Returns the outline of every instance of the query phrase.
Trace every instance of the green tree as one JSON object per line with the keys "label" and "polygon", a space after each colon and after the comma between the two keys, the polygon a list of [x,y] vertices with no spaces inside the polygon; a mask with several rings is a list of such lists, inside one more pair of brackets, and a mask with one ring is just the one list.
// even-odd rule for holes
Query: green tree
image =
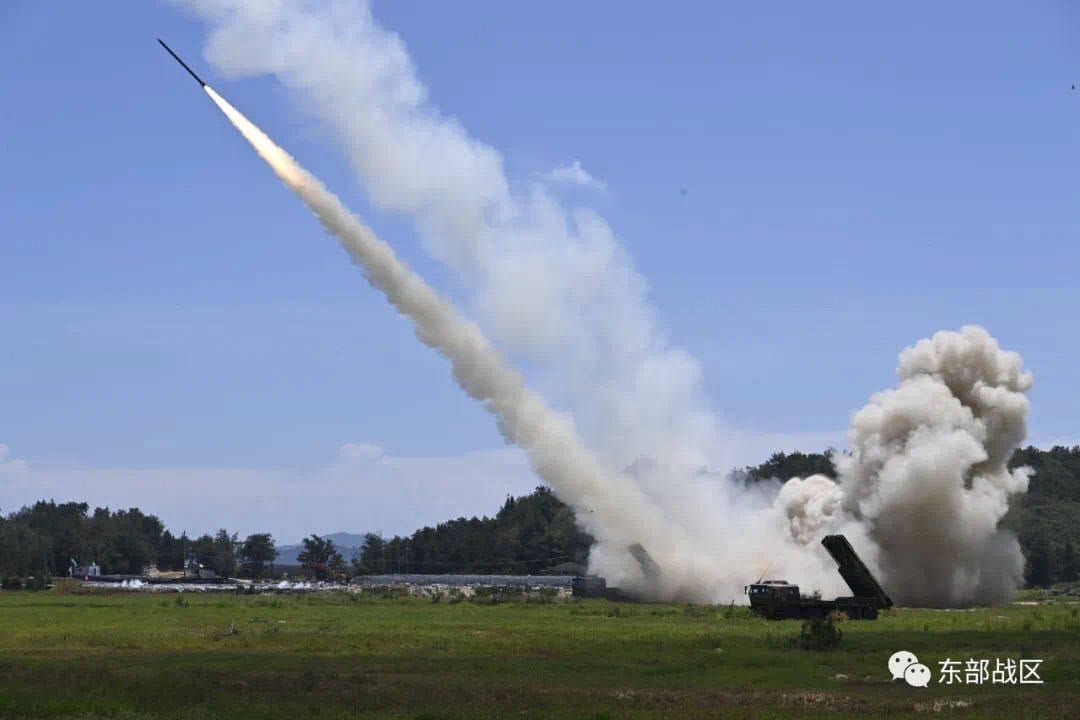
{"label": "green tree", "polygon": [[1031,587],[1045,587],[1050,585],[1053,580],[1054,561],[1051,546],[1048,539],[1045,535],[1039,534],[1028,549],[1027,584]]}
{"label": "green tree", "polygon": [[167,529],[162,535],[158,548],[156,564],[160,571],[176,571],[183,570],[185,562],[185,545],[189,542],[184,534],[179,538],[173,536]]}
{"label": "green tree", "polygon": [[231,534],[225,529],[221,529],[213,536],[205,534],[191,541],[191,553],[197,563],[223,577],[229,577],[235,574],[239,542],[236,534]]}
{"label": "green tree", "polygon": [[330,572],[330,563],[339,561],[343,564],[332,540],[314,534],[302,540],[303,550],[298,554],[298,559],[304,567],[311,571],[317,579],[326,579]]}
{"label": "green tree", "polygon": [[215,545],[214,537],[207,533],[192,540],[191,545],[191,556],[197,563],[205,568],[213,570],[217,573],[217,549]]}
{"label": "green tree", "polygon": [[816,474],[821,474],[831,478],[836,478],[837,472],[831,456],[835,452],[831,449],[823,453],[803,453],[798,451],[790,453],[776,452],[764,463],[755,467],[746,468],[744,472],[752,480],[763,480],[778,479],[785,482],[793,477],[805,477]]}
{"label": "green tree", "polygon": [[335,552],[328,563],[328,567],[334,577],[338,577],[346,574],[347,567],[343,558],[339,552]]}
{"label": "green tree", "polygon": [[1071,582],[1080,580],[1080,557],[1078,557],[1075,546],[1071,538],[1066,541],[1062,556],[1060,581]]}
{"label": "green tree", "polygon": [[367,533],[364,537],[363,544],[358,555],[351,559],[355,574],[379,574],[385,572],[384,556],[386,543],[382,536],[376,533]]}
{"label": "green tree", "polygon": [[239,543],[237,534],[230,535],[226,529],[220,529],[214,539],[214,570],[223,577],[230,577],[235,574],[236,566],[236,557]]}
{"label": "green tree", "polygon": [[95,511],[95,518],[101,526],[102,546],[100,564],[105,572],[134,575],[142,574],[147,567],[155,562],[163,530],[162,524],[159,519],[151,515],[146,515],[137,508],[131,508],[127,510],[120,510],[110,514],[107,509],[99,509]]}
{"label": "green tree", "polygon": [[50,560],[51,547],[47,537],[30,528],[28,525],[9,518],[0,520],[0,579],[33,577],[47,579],[49,575],[48,568]]}
{"label": "green tree", "polygon": [[30,508],[20,513],[24,522],[41,537],[46,538],[49,546],[47,565],[50,572],[57,575],[66,575],[72,560],[84,560],[84,538],[89,506],[85,503],[68,502],[59,505],[52,501],[39,501]]}
{"label": "green tree", "polygon": [[256,578],[262,577],[265,565],[272,562],[278,555],[272,535],[268,533],[250,534],[242,544],[240,553],[245,573]]}

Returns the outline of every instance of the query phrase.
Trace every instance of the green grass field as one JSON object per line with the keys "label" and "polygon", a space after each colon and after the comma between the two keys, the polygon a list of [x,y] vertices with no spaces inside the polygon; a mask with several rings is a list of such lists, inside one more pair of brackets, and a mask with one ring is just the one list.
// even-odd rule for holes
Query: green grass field
{"label": "green grass field", "polygon": [[[589,601],[481,603],[345,595],[272,596],[184,595],[181,605],[173,595],[0,592],[0,717],[296,718],[301,717],[512,718],[835,717],[848,715],[1004,718],[1080,717],[1080,605],[1015,606],[964,611],[895,610],[875,622],[840,622],[844,637],[839,650],[816,653],[792,647],[800,624],[759,620],[741,609]],[[946,659],[1040,658],[1043,685],[940,685],[938,661]],[[932,686],[921,689],[890,681],[885,665],[892,652],[909,649],[935,672]]]}

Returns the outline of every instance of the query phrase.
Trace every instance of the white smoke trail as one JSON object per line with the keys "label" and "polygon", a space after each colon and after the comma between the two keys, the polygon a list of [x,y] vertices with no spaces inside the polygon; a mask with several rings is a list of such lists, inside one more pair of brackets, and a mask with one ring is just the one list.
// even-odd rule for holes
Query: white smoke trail
{"label": "white smoke trail", "polygon": [[[580,523],[601,542],[620,549],[641,542],[664,558],[686,555],[686,561],[669,563],[664,570],[664,587],[647,588],[652,595],[695,595],[680,586],[707,568],[695,565],[694,541],[630,483],[620,481],[599,465],[580,442],[571,419],[550,409],[542,399],[527,388],[520,373],[509,367],[476,326],[468,321],[397,257],[391,248],[345,208],[321,182],[296,163],[294,159],[210,87],[204,87],[209,96],[282,181],[303,200],[327,230],[336,237],[355,262],[362,266],[370,283],[384,293],[393,306],[414,323],[418,339],[450,359],[455,379],[472,398],[481,401],[495,417],[505,438],[525,450],[534,469],[575,511]],[[710,599],[700,590],[695,596],[702,600]]]}
{"label": "white smoke trail", "polygon": [[[699,362],[685,352],[670,348],[647,301],[647,286],[601,216],[586,208],[568,209],[541,183],[514,190],[497,150],[469,136],[459,123],[434,108],[400,37],[379,25],[367,0],[333,0],[316,4],[307,0],[179,0],[212,24],[206,54],[219,70],[232,76],[272,73],[297,97],[297,106],[317,117],[339,142],[374,205],[413,217],[429,251],[461,275],[488,336],[529,363],[546,395],[572,413],[587,444],[609,471],[619,472],[641,457],[653,458],[664,471],[637,478],[659,504],[670,506],[677,500],[667,489],[673,477],[680,483],[704,465],[728,467],[720,421],[705,407]],[[690,505],[708,504],[708,498],[696,495]]]}
{"label": "white smoke trail", "polygon": [[[674,525],[682,525],[705,547],[724,546],[729,529],[724,526],[729,509],[719,505],[715,485],[694,479],[703,466],[731,467],[721,421],[705,406],[700,364],[687,353],[669,346],[647,301],[647,286],[601,216],[586,208],[567,209],[541,182],[519,191],[512,188],[498,151],[470,137],[463,128],[432,105],[400,38],[379,25],[367,0],[337,0],[315,4],[302,0],[181,0],[213,25],[206,54],[221,71],[233,75],[272,73],[336,136],[374,205],[412,216],[429,251],[460,274],[486,332],[528,364],[545,393],[570,412],[589,449],[608,473],[615,476],[643,457],[651,461],[621,482],[634,483]],[[592,553],[591,569],[625,584],[638,573],[623,547],[614,546]],[[665,554],[641,540],[662,566],[680,566],[689,548]]]}
{"label": "white smoke trail", "polygon": [[852,419],[851,453],[837,458],[838,482],[819,476],[788,481],[777,498],[794,540],[805,544],[842,525],[848,533],[865,532],[885,586],[898,602],[909,605],[950,607],[1005,601],[1022,580],[1024,561],[1016,537],[998,526],[1008,509],[1010,496],[1027,490],[1029,469],[1008,469],[1008,461],[1026,435],[1027,391],[1033,382],[1017,353],[1002,351],[996,342],[983,328],[968,326],[957,332],[940,332],[905,350],[900,356],[898,388],[876,394]]}

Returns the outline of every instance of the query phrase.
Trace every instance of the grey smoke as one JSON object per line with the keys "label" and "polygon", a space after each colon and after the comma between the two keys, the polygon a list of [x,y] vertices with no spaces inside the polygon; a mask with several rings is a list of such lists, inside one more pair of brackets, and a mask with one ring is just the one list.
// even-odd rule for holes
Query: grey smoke
{"label": "grey smoke", "polygon": [[837,457],[838,482],[819,476],[788,481],[778,496],[795,542],[809,543],[831,527],[858,528],[874,546],[874,558],[887,588],[901,604],[950,607],[1005,601],[1022,580],[1024,560],[1015,536],[999,527],[1012,496],[1026,491],[1030,472],[1027,468],[1008,469],[1007,462],[1026,435],[1027,392],[1033,381],[1016,353],[1003,351],[984,329],[970,325],[957,332],[940,332],[903,351],[898,365],[899,386],[877,394],[852,418],[851,452]]}

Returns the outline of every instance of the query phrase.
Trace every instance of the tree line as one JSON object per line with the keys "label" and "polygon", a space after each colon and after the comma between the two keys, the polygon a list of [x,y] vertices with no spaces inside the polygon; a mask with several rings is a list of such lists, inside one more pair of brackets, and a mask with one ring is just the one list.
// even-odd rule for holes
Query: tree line
{"label": "tree line", "polygon": [[1057,446],[1046,452],[1032,447],[1019,450],[1010,461],[1010,467],[1028,466],[1034,469],[1027,493],[1011,506],[1004,523],[1017,534],[1027,562],[1025,578],[1029,586],[1044,587],[1054,583],[1080,580],[1080,446],[1067,447]]}
{"label": "tree line", "polygon": [[243,540],[225,530],[192,538],[183,533],[177,537],[166,529],[160,519],[135,508],[111,511],[107,508],[90,509],[88,503],[41,501],[0,518],[0,576],[8,586],[15,584],[11,579],[34,578],[39,585],[51,577],[66,576],[73,566],[85,567],[93,561],[103,574],[140,575],[151,565],[164,572],[185,570],[190,560],[225,577],[241,574],[259,578],[277,553],[272,536],[267,533],[252,534]]}
{"label": "tree line", "polygon": [[[170,533],[159,519],[136,508],[112,511],[104,507],[91,510],[86,503],[39,502],[0,518],[0,578],[44,578],[67,575],[72,560],[97,562],[103,574],[140,574],[152,564],[162,571],[182,571],[190,559],[221,576],[265,577],[278,553],[270,533],[251,534],[243,540],[225,530],[192,538]],[[331,540],[315,535],[305,538],[299,559],[307,574],[320,579],[360,574],[413,573],[487,573],[531,574],[563,566],[561,572],[580,572],[594,539],[578,527],[572,510],[543,485],[525,497],[508,497],[494,517],[457,518],[402,536],[387,538],[369,532],[355,557],[344,559]],[[1026,581],[1037,586],[1080,579],[1080,447],[1055,447],[1047,451],[1029,447],[1016,451],[1011,466],[1028,465],[1035,469],[1028,492],[1014,501],[1002,524],[1016,532],[1027,560]],[[748,483],[820,473],[836,478],[830,453],[775,453],[764,463],[734,472],[736,479]]]}
{"label": "tree line", "polygon": [[[34,578],[41,584],[49,577],[66,576],[73,560],[82,565],[94,560],[102,573],[140,575],[151,565],[164,572],[185,570],[190,561],[223,577],[264,577],[278,553],[270,533],[253,534],[243,540],[224,529],[196,537],[172,534],[157,517],[135,508],[113,511],[101,507],[91,511],[87,503],[40,501],[0,519],[0,578]],[[313,535],[303,540],[299,557],[303,573],[317,579],[340,578],[347,575],[397,573],[535,573],[566,562],[584,566],[593,539],[578,528],[572,511],[546,487],[539,487],[526,497],[508,497],[494,517],[459,518],[421,529],[408,536],[383,537],[368,532],[357,555],[345,560],[329,538]]]}
{"label": "tree line", "polygon": [[388,540],[369,532],[358,555],[352,559],[352,571],[357,574],[418,573],[534,574],[565,563],[584,565],[594,539],[578,527],[572,510],[562,502],[547,487],[539,486],[530,494],[519,498],[508,497],[494,517],[459,518],[418,530],[409,536],[394,536]]}

